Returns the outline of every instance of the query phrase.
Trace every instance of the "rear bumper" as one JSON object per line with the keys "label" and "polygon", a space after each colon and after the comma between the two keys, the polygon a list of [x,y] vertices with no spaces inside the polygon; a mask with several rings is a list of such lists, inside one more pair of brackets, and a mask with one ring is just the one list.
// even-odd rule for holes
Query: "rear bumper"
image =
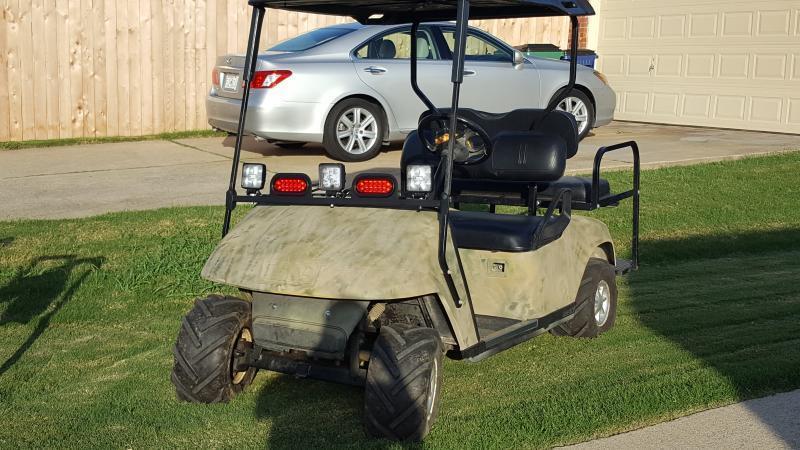
{"label": "rear bumper", "polygon": [[616,104],[617,101],[615,92],[610,87],[603,85],[603,87],[594,91],[596,115],[594,127],[604,126],[613,121]]}
{"label": "rear bumper", "polygon": [[[319,103],[290,102],[273,99],[268,99],[265,92],[253,92],[249,101],[245,133],[273,140],[296,141],[322,143],[324,121],[328,110],[327,106]],[[236,132],[241,104],[241,100],[217,96],[213,92],[206,97],[206,108],[209,126],[229,132]]]}

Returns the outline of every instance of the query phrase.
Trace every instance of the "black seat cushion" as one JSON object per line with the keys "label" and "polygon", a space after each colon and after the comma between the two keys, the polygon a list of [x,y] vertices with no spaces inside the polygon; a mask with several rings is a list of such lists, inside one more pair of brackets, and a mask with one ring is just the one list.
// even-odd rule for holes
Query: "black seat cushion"
{"label": "black seat cushion", "polygon": [[546,219],[542,216],[508,215],[483,212],[461,211],[451,211],[449,219],[455,245],[459,248],[482,250],[510,252],[523,252],[535,250],[559,238],[569,222],[569,217],[565,215],[553,216],[536,239],[534,235],[541,223]]}
{"label": "black seat cushion", "polygon": [[[552,198],[560,189],[570,189],[572,193],[572,202],[590,202],[592,199],[592,179],[583,177],[565,176],[555,181],[547,183],[539,183],[539,199],[546,200]],[[607,179],[600,178],[599,183],[599,198],[603,198],[611,193],[610,185]]]}

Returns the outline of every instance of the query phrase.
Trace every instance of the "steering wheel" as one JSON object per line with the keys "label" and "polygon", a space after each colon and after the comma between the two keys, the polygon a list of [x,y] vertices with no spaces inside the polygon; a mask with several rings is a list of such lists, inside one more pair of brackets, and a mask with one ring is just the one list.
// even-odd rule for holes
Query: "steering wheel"
{"label": "steering wheel", "polygon": [[[478,163],[487,158],[491,151],[490,140],[486,132],[478,125],[462,117],[457,117],[457,121],[453,159],[456,163],[468,165]],[[453,135],[449,131],[450,117],[444,114],[435,114],[431,113],[422,118],[418,126],[418,135],[429,151],[436,152],[443,150]]]}

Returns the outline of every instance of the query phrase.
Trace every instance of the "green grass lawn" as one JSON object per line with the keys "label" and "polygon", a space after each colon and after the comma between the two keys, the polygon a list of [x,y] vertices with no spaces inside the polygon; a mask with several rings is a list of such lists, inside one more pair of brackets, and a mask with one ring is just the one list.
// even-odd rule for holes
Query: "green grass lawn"
{"label": "green grass lawn", "polygon": [[[446,361],[440,417],[425,445],[438,448],[541,447],[580,441],[646,425],[715,406],[800,387],[800,152],[782,155],[687,167],[653,170],[642,173],[642,270],[621,281],[617,327],[596,341],[542,336],[477,364]],[[198,278],[204,260],[218,240],[222,208],[183,208],[116,214],[77,220],[0,222],[0,447],[222,447],[321,448],[397,446],[366,439],[361,427],[362,393],[359,389],[262,372],[248,391],[227,405],[197,405],[177,403],[169,377],[172,364],[171,348],[183,316],[196,296],[224,289]],[[627,252],[630,205],[594,213],[609,224],[623,254]],[[612,181],[621,186],[627,175],[613,172]]]}

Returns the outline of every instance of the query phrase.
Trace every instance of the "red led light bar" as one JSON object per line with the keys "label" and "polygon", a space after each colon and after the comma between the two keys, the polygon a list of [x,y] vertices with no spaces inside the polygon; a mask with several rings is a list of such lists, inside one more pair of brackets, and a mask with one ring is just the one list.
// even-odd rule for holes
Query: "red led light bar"
{"label": "red led light bar", "polygon": [[276,174],[271,181],[271,193],[279,195],[304,195],[310,192],[310,188],[311,184],[310,179],[306,174]]}
{"label": "red led light bar", "polygon": [[354,180],[354,185],[356,193],[360,196],[377,197],[387,197],[394,193],[396,184],[394,178],[390,175],[377,174],[373,175],[361,175]]}

